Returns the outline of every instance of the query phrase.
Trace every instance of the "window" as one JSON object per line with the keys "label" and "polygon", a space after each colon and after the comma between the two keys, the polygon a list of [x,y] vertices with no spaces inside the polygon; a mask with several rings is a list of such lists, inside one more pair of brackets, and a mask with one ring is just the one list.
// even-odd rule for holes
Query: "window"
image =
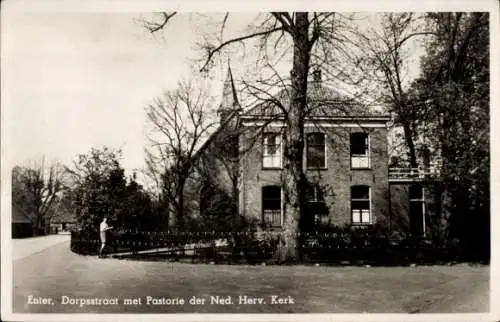
{"label": "window", "polygon": [[368,134],[364,133],[352,133],[350,137],[350,142],[351,164],[351,168],[370,168],[370,155],[369,142],[369,138]]}
{"label": "window", "polygon": [[199,203],[200,207],[200,212],[203,213],[208,209],[210,208],[210,206],[211,200],[214,194],[211,183],[203,182],[200,191],[200,199]]}
{"label": "window", "polygon": [[325,202],[323,188],[318,184],[312,184],[307,186],[306,192],[308,211],[309,216],[313,221],[314,228],[320,225],[327,225],[329,222],[328,209]]}
{"label": "window", "polygon": [[411,185],[409,188],[409,225],[410,233],[414,236],[421,236],[425,234],[425,209],[424,188],[420,185]]}
{"label": "window", "polygon": [[321,226],[325,226],[329,224],[330,224],[330,219],[327,213],[318,213],[314,214],[314,224],[316,227]]}
{"label": "window", "polygon": [[367,186],[352,186],[351,189],[351,204],[352,224],[371,224],[372,222],[371,218],[370,195],[370,188]]}
{"label": "window", "polygon": [[324,202],[323,190],[322,189],[319,184],[309,184],[307,187],[306,192],[307,200],[309,203],[314,202]]}
{"label": "window", "polygon": [[263,218],[265,226],[272,227],[278,227],[282,225],[282,212],[281,191],[281,187],[277,186],[265,186],[262,190],[262,198],[263,214]]}
{"label": "window", "polygon": [[279,133],[264,133],[263,138],[263,168],[281,168],[281,137]]}
{"label": "window", "polygon": [[326,151],[325,138],[325,134],[321,133],[308,133],[307,136],[307,167],[310,169],[326,168]]}

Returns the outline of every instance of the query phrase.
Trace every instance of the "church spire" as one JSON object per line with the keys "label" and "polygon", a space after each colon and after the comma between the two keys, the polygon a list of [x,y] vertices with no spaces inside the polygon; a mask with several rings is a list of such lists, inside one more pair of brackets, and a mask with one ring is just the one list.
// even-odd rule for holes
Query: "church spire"
{"label": "church spire", "polygon": [[221,118],[221,123],[225,120],[230,113],[236,110],[240,107],[236,90],[232,73],[230,65],[230,61],[228,59],[228,66],[226,78],[223,85],[221,105],[219,107],[218,112]]}

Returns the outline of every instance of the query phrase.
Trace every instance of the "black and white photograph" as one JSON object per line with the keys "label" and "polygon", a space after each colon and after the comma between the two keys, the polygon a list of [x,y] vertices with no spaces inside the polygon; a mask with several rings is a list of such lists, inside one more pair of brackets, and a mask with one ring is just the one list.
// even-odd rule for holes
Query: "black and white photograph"
{"label": "black and white photograph", "polygon": [[239,314],[239,320],[305,319],[398,320],[499,320],[494,304],[494,220],[491,194],[495,192],[494,159],[494,104],[498,84],[498,1],[479,1],[471,7],[446,6],[444,1],[431,2],[437,6],[415,7],[402,3],[372,8],[367,0],[352,8],[328,3],[326,7],[261,7],[247,4],[240,11],[234,3],[210,1],[156,8],[96,8],[96,2],[44,7],[45,1],[8,1],[2,8],[1,31],[2,82],[2,320],[86,320],[154,317],[223,320]]}

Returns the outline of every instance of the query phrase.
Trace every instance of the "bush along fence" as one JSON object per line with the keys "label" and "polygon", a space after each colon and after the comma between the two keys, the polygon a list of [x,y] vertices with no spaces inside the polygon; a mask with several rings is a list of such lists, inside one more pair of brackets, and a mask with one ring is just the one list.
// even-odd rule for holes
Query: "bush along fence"
{"label": "bush along fence", "polygon": [[[187,232],[183,233],[163,232],[141,232],[123,231],[110,235],[105,251],[109,256],[120,258],[156,260],[186,260],[193,262],[231,264],[278,264],[281,236],[279,232]],[[462,253],[457,243],[449,243],[445,245],[437,245],[427,239],[395,234],[383,234],[367,229],[345,229],[339,228],[332,231],[324,232],[304,233],[300,235],[301,242],[301,261],[305,263],[319,263],[343,265],[367,265],[378,266],[424,264],[440,264],[464,261],[468,260]],[[81,231],[73,231],[71,235],[71,251],[84,255],[96,255],[100,247],[99,233],[85,233]]]}

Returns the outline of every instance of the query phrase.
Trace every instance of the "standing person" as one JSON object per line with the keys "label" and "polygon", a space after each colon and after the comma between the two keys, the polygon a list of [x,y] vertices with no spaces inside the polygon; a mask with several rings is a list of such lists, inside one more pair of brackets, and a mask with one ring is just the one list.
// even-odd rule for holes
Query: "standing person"
{"label": "standing person", "polygon": [[103,249],[105,248],[106,244],[106,232],[114,227],[109,227],[107,223],[107,217],[104,217],[102,222],[100,224],[100,232],[101,246],[98,258],[102,258]]}

